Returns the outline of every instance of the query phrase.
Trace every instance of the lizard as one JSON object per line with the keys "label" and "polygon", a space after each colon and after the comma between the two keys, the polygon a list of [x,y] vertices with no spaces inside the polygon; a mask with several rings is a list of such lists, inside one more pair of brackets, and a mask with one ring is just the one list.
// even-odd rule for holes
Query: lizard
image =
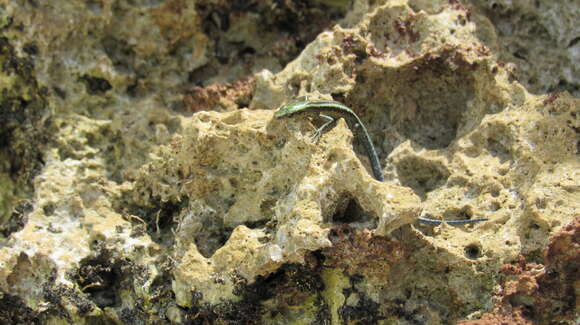
{"label": "lizard", "polygon": [[[365,149],[370,162],[374,178],[378,181],[383,182],[384,178],[382,170],[378,156],[369,134],[366,128],[360,119],[352,109],[337,101],[329,100],[310,100],[306,97],[300,97],[279,107],[275,113],[274,118],[279,119],[290,118],[298,115],[314,117],[320,116],[328,121],[315,131],[314,139],[317,141],[324,130],[335,125],[338,119],[343,118],[357,140],[361,142]],[[482,218],[464,220],[432,219],[423,217],[419,217],[417,220],[422,223],[429,224],[437,224],[444,223],[460,225],[474,223],[489,220]]]}

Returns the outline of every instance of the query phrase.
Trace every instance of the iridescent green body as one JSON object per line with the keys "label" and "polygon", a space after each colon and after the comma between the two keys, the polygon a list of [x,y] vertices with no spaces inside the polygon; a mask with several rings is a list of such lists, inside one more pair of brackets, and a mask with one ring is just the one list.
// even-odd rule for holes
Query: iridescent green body
{"label": "iridescent green body", "polygon": [[[311,101],[306,98],[299,98],[280,107],[275,113],[274,117],[278,119],[284,118],[288,118],[299,115],[315,117],[320,116],[330,119],[330,121],[317,130],[315,134],[320,135],[324,129],[336,123],[337,119],[344,118],[347,124],[357,139],[361,142],[365,149],[371,164],[374,178],[379,181],[384,181],[384,177],[381,168],[379,159],[371,139],[365,126],[353,110],[341,103],[336,101],[322,100],[315,100]],[[483,218],[478,219],[458,220],[442,220],[419,217],[417,220],[423,223],[432,224],[448,223],[453,224],[466,224],[479,222],[488,220]]]}

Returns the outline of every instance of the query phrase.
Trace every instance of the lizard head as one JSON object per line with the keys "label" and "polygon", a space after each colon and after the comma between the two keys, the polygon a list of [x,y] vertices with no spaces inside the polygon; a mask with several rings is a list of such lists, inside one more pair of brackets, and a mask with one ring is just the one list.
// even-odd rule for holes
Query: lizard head
{"label": "lizard head", "polygon": [[274,116],[276,118],[288,118],[304,109],[308,104],[309,103],[307,99],[301,97],[297,99],[283,105],[279,107]]}

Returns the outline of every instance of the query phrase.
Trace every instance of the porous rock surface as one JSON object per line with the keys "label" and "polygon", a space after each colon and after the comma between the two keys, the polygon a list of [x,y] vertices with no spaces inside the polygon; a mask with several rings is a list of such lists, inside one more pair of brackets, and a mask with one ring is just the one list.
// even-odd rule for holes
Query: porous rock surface
{"label": "porous rock surface", "polygon": [[519,1],[505,0],[472,0],[472,4],[476,8],[493,24],[498,38],[496,50],[500,60],[516,63],[516,73],[519,77],[520,82],[531,92],[535,94],[542,94],[548,92],[555,92],[568,91],[576,97],[580,96],[580,67],[577,63],[580,59],[580,26],[576,23],[580,17],[580,11],[575,1],[545,1],[523,0]]}
{"label": "porous rock surface", "polygon": [[[532,95],[517,79],[516,64],[501,60],[503,40],[482,5],[452,1],[323,1],[307,5],[301,2],[250,2],[244,5],[218,1],[83,1],[43,2],[1,1],[2,119],[0,226],[0,322],[15,324],[363,324],[534,323],[574,323],[577,313],[579,228],[580,208],[580,101],[568,93]],[[344,120],[313,142],[312,135],[319,121],[302,118],[273,119],[274,109],[292,98],[303,95],[340,101],[352,108],[364,122],[377,149],[385,175],[385,182],[374,181],[367,160]],[[486,222],[462,226],[416,224],[419,216],[438,219],[487,218]],[[533,92],[551,89],[558,72],[547,72],[525,67],[542,85]]]}

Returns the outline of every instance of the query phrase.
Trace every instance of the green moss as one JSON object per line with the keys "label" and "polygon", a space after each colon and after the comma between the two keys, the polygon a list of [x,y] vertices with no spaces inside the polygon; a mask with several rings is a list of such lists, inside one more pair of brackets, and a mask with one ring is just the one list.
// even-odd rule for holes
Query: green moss
{"label": "green moss", "polygon": [[[314,324],[320,309],[320,297],[316,293],[304,299],[303,304],[291,306],[286,306],[287,309],[283,312],[275,313],[270,312],[266,313],[262,319],[264,324],[269,324],[288,323],[296,325],[307,325]],[[274,306],[269,306],[267,301],[265,305],[265,310],[275,310]]]}
{"label": "green moss", "polygon": [[14,203],[17,199],[17,195],[15,193],[15,187],[13,182],[10,178],[8,174],[0,173],[0,227],[6,223],[11,215]]}
{"label": "green moss", "polygon": [[350,0],[319,0],[318,2],[329,7],[337,8],[343,11],[347,11],[350,6],[352,1]]}
{"label": "green moss", "polygon": [[[0,87],[2,91],[0,95],[0,225],[2,232],[6,234],[16,230],[15,225],[7,225],[18,200],[23,199],[32,192],[32,180],[41,168],[42,160],[42,152],[48,141],[48,135],[41,124],[45,115],[47,90],[45,87],[40,87],[34,76],[34,62],[32,58],[18,55],[8,37],[0,37]],[[5,26],[11,18],[4,16],[0,7],[0,26]],[[20,223],[19,219],[13,222]]]}
{"label": "green moss", "polygon": [[341,324],[341,320],[339,314],[339,308],[345,304],[346,298],[343,294],[343,290],[350,287],[350,279],[339,269],[324,269],[322,273],[322,277],[325,287],[325,288],[322,294],[327,304],[328,304],[331,317],[331,324]]}

